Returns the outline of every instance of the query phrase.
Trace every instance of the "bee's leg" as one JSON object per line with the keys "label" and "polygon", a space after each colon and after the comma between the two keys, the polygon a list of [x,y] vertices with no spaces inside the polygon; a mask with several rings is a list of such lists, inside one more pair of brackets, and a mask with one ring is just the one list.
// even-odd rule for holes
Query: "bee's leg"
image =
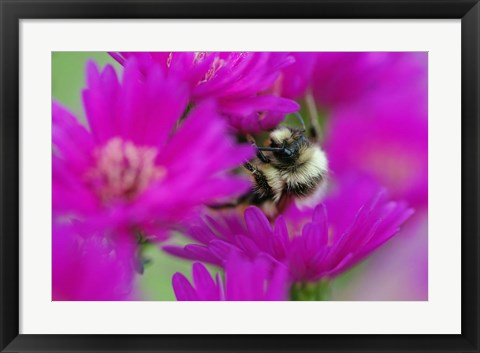
{"label": "bee's leg", "polygon": [[[206,206],[210,208],[211,209],[222,209],[235,208],[241,204],[253,198],[254,193],[253,188],[252,190],[243,195],[242,195],[235,200],[233,201],[220,204],[212,204]],[[248,162],[247,161],[244,165],[247,169],[251,171],[256,168]],[[246,166],[248,165],[249,167]]]}
{"label": "bee's leg", "polygon": [[255,147],[256,151],[256,156],[264,163],[270,163],[270,160],[265,156],[261,150],[259,150],[254,139],[252,135],[248,134],[246,136],[248,142],[249,142]]}
{"label": "bee's leg", "polygon": [[237,199],[231,202],[221,204],[217,204],[207,205],[210,209],[215,209],[234,208],[245,202],[252,204],[262,204],[265,200],[273,198],[273,191],[269,184],[267,179],[264,173],[249,162],[245,162],[244,166],[247,170],[251,172],[255,180],[256,187],[247,193],[241,196]]}
{"label": "bee's leg", "polygon": [[214,209],[223,209],[234,208],[238,206],[250,198],[252,194],[252,192],[250,192],[246,194],[241,196],[237,199],[233,201],[228,203],[220,204],[207,205],[209,208]]}
{"label": "bee's leg", "polygon": [[251,164],[252,163],[246,162],[244,165],[244,167],[248,170],[253,174],[255,175],[256,172],[258,172],[258,169]]}
{"label": "bee's leg", "polygon": [[245,168],[251,172],[255,179],[256,189],[254,193],[255,199],[257,203],[260,203],[267,199],[272,198],[274,194],[272,189],[268,182],[267,178],[263,172],[248,162],[244,164]]}
{"label": "bee's leg", "polygon": [[257,149],[257,154],[256,154],[259,159],[264,163],[270,163],[270,160],[262,153],[263,152]]}

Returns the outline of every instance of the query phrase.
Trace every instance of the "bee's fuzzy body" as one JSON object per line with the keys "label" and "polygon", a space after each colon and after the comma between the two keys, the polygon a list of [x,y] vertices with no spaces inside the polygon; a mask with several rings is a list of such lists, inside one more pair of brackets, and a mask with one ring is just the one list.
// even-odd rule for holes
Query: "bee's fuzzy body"
{"label": "bee's fuzzy body", "polygon": [[262,203],[266,201],[272,201],[277,205],[283,198],[296,197],[306,197],[315,193],[318,188],[326,181],[328,170],[328,163],[327,158],[323,150],[318,145],[314,144],[305,138],[303,130],[299,130],[287,127],[281,127],[271,132],[270,137],[271,141],[270,148],[277,149],[276,151],[268,151],[265,155],[267,162],[263,162],[259,159],[248,167],[254,176],[255,180],[254,192],[256,203]]}

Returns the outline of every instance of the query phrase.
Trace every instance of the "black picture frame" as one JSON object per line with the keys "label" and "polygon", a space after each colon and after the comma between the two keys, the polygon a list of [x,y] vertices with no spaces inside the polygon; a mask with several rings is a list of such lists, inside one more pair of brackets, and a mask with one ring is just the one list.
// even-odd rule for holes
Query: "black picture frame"
{"label": "black picture frame", "polygon": [[[229,352],[435,352],[479,352],[479,235],[478,220],[479,186],[480,48],[480,5],[478,0],[248,0],[241,1],[213,0],[100,0],[96,1],[86,0],[0,0],[1,22],[1,37],[0,154],[0,211],[1,240],[0,343],[1,352]],[[184,335],[19,335],[19,94],[19,21],[24,18],[53,19],[99,18],[106,19],[129,18],[299,18],[382,18],[386,19],[409,18],[461,18],[462,132],[462,236],[461,335]]]}

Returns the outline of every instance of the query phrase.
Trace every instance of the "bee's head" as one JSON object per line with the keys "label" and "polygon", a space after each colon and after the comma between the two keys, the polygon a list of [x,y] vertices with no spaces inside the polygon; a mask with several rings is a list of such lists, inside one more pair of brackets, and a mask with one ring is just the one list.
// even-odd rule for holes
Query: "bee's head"
{"label": "bee's head", "polygon": [[304,129],[301,130],[289,127],[282,126],[274,130],[270,134],[270,146],[272,149],[272,153],[277,160],[281,163],[290,164],[294,163],[298,158],[301,148],[308,145],[309,143],[304,134]]}

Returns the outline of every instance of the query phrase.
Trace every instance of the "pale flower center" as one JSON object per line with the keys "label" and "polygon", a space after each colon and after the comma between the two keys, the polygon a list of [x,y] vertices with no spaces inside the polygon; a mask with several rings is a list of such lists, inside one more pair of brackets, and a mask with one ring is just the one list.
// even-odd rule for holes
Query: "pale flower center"
{"label": "pale flower center", "polygon": [[87,181],[92,187],[105,204],[117,199],[131,200],[140,194],[154,182],[162,178],[166,172],[164,168],[155,164],[155,159],[158,152],[155,147],[138,146],[129,141],[125,141],[118,137],[111,139],[102,147],[95,151],[96,165],[86,175]]}

